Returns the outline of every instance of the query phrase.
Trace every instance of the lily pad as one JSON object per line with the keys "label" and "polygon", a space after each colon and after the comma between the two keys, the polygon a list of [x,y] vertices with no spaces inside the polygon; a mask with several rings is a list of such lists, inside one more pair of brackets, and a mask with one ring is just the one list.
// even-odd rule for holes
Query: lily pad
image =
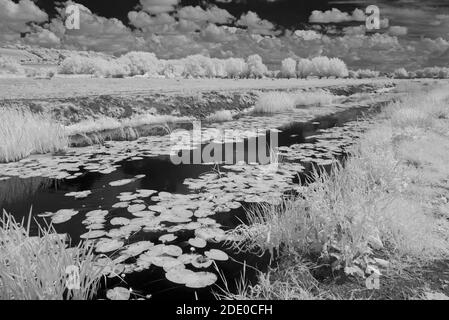
{"label": "lily pad", "polygon": [[211,249],[210,251],[206,251],[205,254],[208,258],[218,261],[227,261],[229,258],[229,256],[224,252],[220,250],[216,249]]}
{"label": "lily pad", "polygon": [[108,290],[106,295],[109,300],[129,300],[130,298],[130,290],[122,287],[116,287],[116,288]]}
{"label": "lily pad", "polygon": [[101,239],[96,245],[96,251],[100,253],[106,253],[115,251],[123,247],[124,243],[125,242],[114,239]]}
{"label": "lily pad", "polygon": [[190,270],[186,269],[181,269],[174,268],[170,270],[165,274],[165,275],[168,280],[174,283],[179,284],[193,283],[194,282],[198,279],[196,273]]}
{"label": "lily pad", "polygon": [[210,286],[215,283],[218,279],[216,275],[212,273],[208,272],[197,272],[196,274],[195,272],[195,277],[191,280],[190,277],[188,282],[186,282],[186,286],[190,288],[204,288]]}
{"label": "lily pad", "polygon": [[191,246],[198,248],[202,248],[206,247],[207,243],[204,239],[200,238],[191,238],[193,239],[189,239],[188,242]]}

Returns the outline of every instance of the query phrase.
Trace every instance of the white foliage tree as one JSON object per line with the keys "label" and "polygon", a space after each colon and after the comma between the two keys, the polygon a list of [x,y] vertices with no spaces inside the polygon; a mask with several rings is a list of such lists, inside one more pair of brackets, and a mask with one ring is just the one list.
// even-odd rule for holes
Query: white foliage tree
{"label": "white foliage tree", "polygon": [[230,78],[240,78],[244,76],[244,75],[247,71],[247,66],[246,62],[242,59],[238,58],[229,58],[225,60],[224,65],[226,76]]}
{"label": "white foliage tree", "polygon": [[262,58],[259,55],[255,54],[257,55],[252,55],[247,58],[247,66],[248,70],[247,71],[248,77],[253,78],[261,78],[265,76],[265,75],[268,71],[268,69],[263,62]]}
{"label": "white foliage tree", "polygon": [[281,76],[287,78],[296,78],[296,71],[297,63],[295,59],[291,58],[287,58],[282,61],[281,68]]}
{"label": "white foliage tree", "polygon": [[148,75],[152,76],[156,75],[161,71],[162,67],[160,62],[154,53],[146,52],[140,52],[134,51],[126,54],[122,56],[118,59],[118,63],[122,64],[126,66],[130,69],[130,75]]}
{"label": "white foliage tree", "polygon": [[343,78],[348,77],[349,73],[348,69],[345,63],[341,59],[337,58],[332,58],[330,59],[329,70],[329,76],[333,76],[339,78]]}
{"label": "white foliage tree", "polygon": [[298,61],[297,68],[297,73],[298,77],[303,78],[307,78],[307,77],[312,75],[314,70],[313,64],[311,60],[307,59],[301,59]]}

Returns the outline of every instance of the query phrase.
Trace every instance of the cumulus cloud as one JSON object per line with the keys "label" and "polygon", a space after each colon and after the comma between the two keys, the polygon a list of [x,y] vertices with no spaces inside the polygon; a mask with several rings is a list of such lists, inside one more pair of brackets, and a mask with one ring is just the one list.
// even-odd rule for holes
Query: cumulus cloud
{"label": "cumulus cloud", "polygon": [[389,34],[395,36],[402,36],[407,35],[408,31],[408,29],[407,27],[399,26],[391,26],[388,31]]}
{"label": "cumulus cloud", "polygon": [[16,40],[20,38],[20,33],[30,31],[29,23],[34,22],[39,23],[47,21],[48,15],[38,7],[37,7],[35,3],[29,0],[21,0],[17,3],[10,0],[0,0],[0,40],[11,41]]}
{"label": "cumulus cloud", "polygon": [[54,33],[51,31],[47,29],[45,29],[39,26],[36,26],[34,32],[32,32],[26,35],[24,39],[24,42],[31,45],[36,45],[44,47],[51,48],[59,46],[61,42],[60,38]]}
{"label": "cumulus cloud", "polygon": [[84,50],[89,50],[113,52],[123,52],[137,48],[138,40],[128,27],[124,25],[121,21],[115,18],[107,18],[99,16],[93,13],[86,6],[70,1],[65,5],[77,5],[80,10],[80,30],[69,30],[64,27],[64,22],[66,17],[65,8],[59,8],[59,16],[53,19],[48,27],[56,35],[62,40],[63,47],[68,48],[76,48]]}
{"label": "cumulus cloud", "polygon": [[305,40],[312,40],[321,39],[322,37],[323,36],[319,33],[313,30],[296,30],[294,33],[296,36]]}
{"label": "cumulus cloud", "polygon": [[197,22],[208,22],[213,23],[224,24],[229,23],[235,19],[227,10],[219,8],[215,6],[209,8],[205,10],[199,6],[194,7],[192,6],[186,6],[177,11],[177,15],[180,19],[189,20]]}
{"label": "cumulus cloud", "polygon": [[274,24],[266,20],[260,18],[255,12],[250,11],[245,14],[242,14],[240,18],[237,22],[236,24],[239,26],[247,27],[252,33],[269,34],[271,34],[274,28]]}
{"label": "cumulus cloud", "polygon": [[156,14],[165,13],[169,12],[174,11],[175,7],[179,4],[180,0],[140,0],[141,5],[143,10],[148,12],[152,14]]}
{"label": "cumulus cloud", "polygon": [[366,16],[364,12],[359,9],[355,9],[350,15],[349,13],[340,11],[339,9],[334,8],[331,10],[324,11],[314,10],[309,18],[309,23],[338,23],[352,21],[360,21],[358,22],[366,21]]}

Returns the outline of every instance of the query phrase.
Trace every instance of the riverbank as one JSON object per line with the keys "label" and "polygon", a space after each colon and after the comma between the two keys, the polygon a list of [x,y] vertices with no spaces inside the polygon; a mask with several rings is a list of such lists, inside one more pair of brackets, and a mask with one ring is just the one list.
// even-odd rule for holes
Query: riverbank
{"label": "riverbank", "polygon": [[449,249],[449,206],[449,168],[447,164],[449,157],[449,101],[446,87],[424,93],[415,94],[387,107],[372,128],[364,134],[343,167],[337,167],[329,174],[315,174],[313,182],[302,188],[298,197],[286,199],[283,206],[259,206],[249,213],[250,226],[238,228],[232,234],[243,241],[238,247],[253,250],[259,249],[268,250],[279,255],[268,273],[260,274],[258,285],[241,285],[237,295],[225,291],[224,298],[239,299],[433,299],[449,298],[449,277],[447,273]]}

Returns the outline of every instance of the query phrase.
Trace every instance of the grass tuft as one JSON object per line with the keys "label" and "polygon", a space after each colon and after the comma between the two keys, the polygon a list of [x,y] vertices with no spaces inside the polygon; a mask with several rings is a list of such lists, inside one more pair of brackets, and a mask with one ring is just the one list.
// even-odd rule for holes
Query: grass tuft
{"label": "grass tuft", "polygon": [[[30,223],[26,228],[9,214],[4,211],[0,221],[0,300],[88,300],[93,299],[99,286],[102,275],[102,268],[96,265],[96,257],[93,252],[93,246],[86,243],[81,244],[73,248],[68,247],[64,236],[58,235],[52,227],[45,229],[39,226],[39,236],[33,238],[30,234]],[[68,290],[67,286],[68,276],[67,271],[72,266],[76,266],[79,270],[79,289]]]}
{"label": "grass tuft", "polygon": [[17,161],[32,154],[38,153],[40,154],[59,151],[67,147],[68,141],[65,131],[62,126],[46,115],[18,109],[2,109],[0,113],[0,141],[3,141],[0,145],[0,162],[6,162]]}

